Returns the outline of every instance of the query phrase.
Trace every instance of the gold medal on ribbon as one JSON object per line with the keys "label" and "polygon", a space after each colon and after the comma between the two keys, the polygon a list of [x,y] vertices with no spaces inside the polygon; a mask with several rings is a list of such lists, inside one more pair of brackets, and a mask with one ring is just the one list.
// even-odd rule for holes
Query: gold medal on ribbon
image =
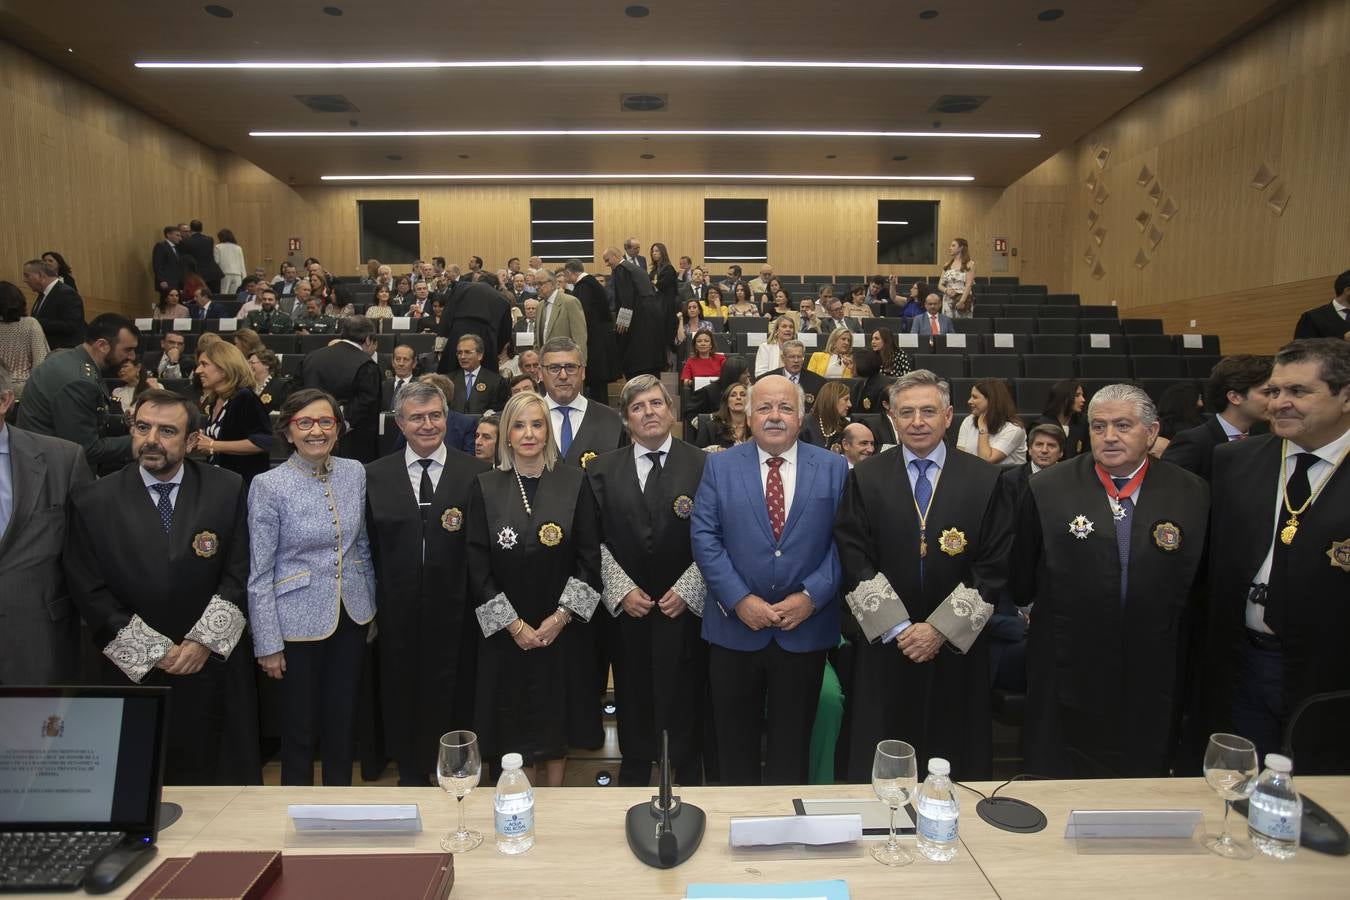
{"label": "gold medal on ribbon", "polygon": [[563,531],[560,525],[551,522],[547,522],[540,526],[538,533],[538,537],[541,544],[550,548],[558,546],[561,542],[563,538]]}
{"label": "gold medal on ribbon", "polygon": [[1292,516],[1287,521],[1284,528],[1280,532],[1280,540],[1286,545],[1291,545],[1295,539],[1299,524],[1296,516]]}
{"label": "gold medal on ribbon", "polygon": [[210,531],[202,531],[195,535],[192,542],[192,548],[199,557],[210,558],[214,556],[219,548],[219,541],[217,535]]}
{"label": "gold medal on ribbon", "polygon": [[949,528],[941,532],[939,543],[939,547],[944,553],[954,557],[963,552],[967,545],[967,539],[963,532],[955,528]]}

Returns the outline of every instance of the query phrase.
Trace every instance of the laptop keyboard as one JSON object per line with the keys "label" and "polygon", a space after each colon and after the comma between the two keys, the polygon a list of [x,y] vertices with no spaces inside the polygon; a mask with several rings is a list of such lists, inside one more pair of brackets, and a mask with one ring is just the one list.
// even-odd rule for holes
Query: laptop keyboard
{"label": "laptop keyboard", "polygon": [[56,890],[73,890],[79,886],[89,867],[107,852],[121,843],[125,836],[123,832],[101,831],[62,832],[0,832],[0,890],[9,891]]}

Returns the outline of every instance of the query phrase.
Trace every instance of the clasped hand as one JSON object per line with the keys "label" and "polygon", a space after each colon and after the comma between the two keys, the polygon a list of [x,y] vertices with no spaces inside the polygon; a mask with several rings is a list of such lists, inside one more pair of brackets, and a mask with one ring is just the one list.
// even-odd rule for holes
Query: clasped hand
{"label": "clasped hand", "polygon": [[676,618],[686,610],[687,606],[684,600],[672,589],[668,590],[659,600],[653,601],[650,596],[638,588],[633,588],[624,597],[622,601],[622,608],[625,613],[636,618],[644,617],[654,608],[658,608],[662,613],[671,618]]}
{"label": "clasped hand", "polygon": [[190,675],[200,671],[210,654],[209,648],[195,641],[184,639],[181,643],[173,646],[168,651],[159,661],[156,666],[170,675]]}
{"label": "clasped hand", "polygon": [[945,639],[941,633],[926,623],[916,623],[905,629],[895,640],[898,647],[908,660],[915,663],[925,663],[935,658]]}
{"label": "clasped hand", "polygon": [[754,594],[747,595],[734,607],[738,618],[754,632],[767,627],[774,627],[786,631],[792,630],[812,615],[814,611],[810,598],[804,592],[795,592],[785,597],[777,603],[771,604]]}
{"label": "clasped hand", "polygon": [[551,613],[536,627],[532,627],[522,619],[520,628],[511,635],[517,646],[524,650],[530,650],[545,647],[554,643],[564,627],[563,618],[555,613]]}

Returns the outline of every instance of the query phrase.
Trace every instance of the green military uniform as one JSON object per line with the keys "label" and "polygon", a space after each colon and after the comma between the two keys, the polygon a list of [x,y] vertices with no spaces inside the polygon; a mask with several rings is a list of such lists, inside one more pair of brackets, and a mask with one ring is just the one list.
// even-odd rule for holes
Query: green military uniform
{"label": "green military uniform", "polygon": [[132,460],[130,435],[105,437],[105,422],[110,402],[99,368],[82,345],[52,353],[33,370],[24,390],[19,410],[18,427],[35,433],[59,437],[77,443],[84,449],[89,466],[96,472],[115,470]]}
{"label": "green military uniform", "polygon": [[290,318],[279,310],[275,310],[270,313],[264,310],[253,310],[248,313],[247,320],[247,326],[259,334],[292,334],[295,330],[295,326]]}
{"label": "green military uniform", "polygon": [[333,317],[300,315],[295,321],[296,330],[309,334],[336,334],[338,320]]}

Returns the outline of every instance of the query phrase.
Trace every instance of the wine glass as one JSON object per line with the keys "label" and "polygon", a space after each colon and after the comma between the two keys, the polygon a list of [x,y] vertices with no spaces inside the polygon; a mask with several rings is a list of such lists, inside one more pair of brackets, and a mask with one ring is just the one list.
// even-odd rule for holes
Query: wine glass
{"label": "wine glass", "polygon": [[1224,801],[1223,827],[1220,834],[1209,839],[1205,845],[1212,853],[1231,859],[1248,859],[1253,856],[1250,850],[1234,841],[1228,830],[1227,819],[1232,800],[1245,799],[1252,791],[1258,771],[1256,748],[1252,742],[1239,736],[1223,733],[1210,735],[1203,766],[1207,783]]}
{"label": "wine glass", "polygon": [[890,807],[890,822],[887,842],[872,847],[872,856],[880,862],[889,866],[903,866],[914,862],[914,856],[898,842],[895,830],[895,816],[897,811],[910,800],[915,790],[917,774],[915,752],[912,746],[900,740],[884,740],[878,743],[875,753],[872,774],[872,784],[877,797]]}
{"label": "wine glass", "polygon": [[458,812],[458,826],[455,831],[446,835],[440,842],[442,849],[453,852],[467,852],[479,846],[484,839],[481,833],[467,829],[463,802],[473,788],[479,784],[481,772],[481,755],[476,735],[471,731],[459,730],[446,733],[440,738],[437,771],[438,784],[446,791],[456,796]]}

